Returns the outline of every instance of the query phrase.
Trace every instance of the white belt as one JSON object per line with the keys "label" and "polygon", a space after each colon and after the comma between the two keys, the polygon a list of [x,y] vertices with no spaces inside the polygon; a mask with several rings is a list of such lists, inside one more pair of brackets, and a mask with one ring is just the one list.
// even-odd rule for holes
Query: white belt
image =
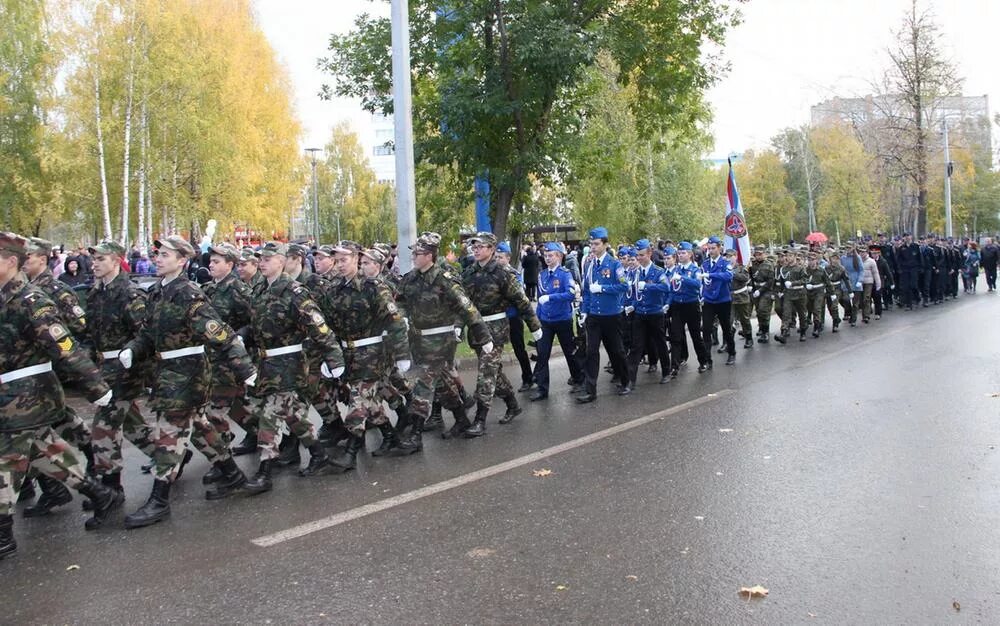
{"label": "white belt", "polygon": [[200,346],[195,346],[162,352],[158,353],[158,357],[162,360],[168,360],[205,353],[204,345],[198,345]]}
{"label": "white belt", "polygon": [[804,289],[804,285],[799,285],[801,286],[793,286],[788,289],[796,290],[799,290]]}
{"label": "white belt", "polygon": [[810,284],[807,286],[814,288],[814,289],[818,288],[822,288],[825,287],[825,284]]}
{"label": "white belt", "polygon": [[746,286],[744,287],[739,289],[731,292],[732,295],[735,295],[743,293],[749,290],[750,286]]}
{"label": "white belt", "polygon": [[486,322],[503,320],[507,318],[506,312],[503,312],[485,316],[481,319]]}
{"label": "white belt", "polygon": [[340,343],[349,348],[357,348],[382,343],[384,337],[380,335],[351,341],[349,340],[345,340]]}
{"label": "white belt", "polygon": [[303,348],[301,343],[277,348],[263,350],[264,358],[269,358],[289,354],[301,352]]}
{"label": "white belt", "polygon": [[117,359],[121,350],[114,350],[110,351],[105,351],[100,354],[104,360],[113,360]]}
{"label": "white belt", "polygon": [[452,324],[451,326],[433,327],[435,328],[422,329],[419,331],[421,336],[428,336],[441,334],[453,332],[455,328]]}
{"label": "white belt", "polygon": [[33,376],[52,371],[52,361],[19,369],[6,373],[0,375],[0,383],[6,384],[24,378]]}

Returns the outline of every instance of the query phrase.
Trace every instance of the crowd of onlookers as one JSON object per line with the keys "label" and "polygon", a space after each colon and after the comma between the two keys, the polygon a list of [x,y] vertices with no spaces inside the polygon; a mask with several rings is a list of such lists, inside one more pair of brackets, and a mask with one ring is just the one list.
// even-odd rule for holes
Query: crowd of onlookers
{"label": "crowd of onlookers", "polygon": [[[72,287],[89,286],[93,283],[92,259],[89,250],[83,246],[74,249],[63,246],[53,250],[49,260],[49,267],[55,277]],[[127,259],[123,259],[122,270],[131,274],[144,275],[155,275],[155,266],[147,254],[141,251],[138,246],[133,246]]]}

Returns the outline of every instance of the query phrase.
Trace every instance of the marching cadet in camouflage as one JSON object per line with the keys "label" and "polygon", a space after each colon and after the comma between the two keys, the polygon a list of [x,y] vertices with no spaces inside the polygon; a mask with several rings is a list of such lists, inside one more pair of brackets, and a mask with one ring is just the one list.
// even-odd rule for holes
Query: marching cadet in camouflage
{"label": "marching cadet in camouflage", "polygon": [[400,297],[409,317],[412,355],[416,365],[409,376],[413,382],[413,399],[410,409],[414,423],[411,437],[419,439],[436,393],[441,393],[442,405],[455,413],[456,421],[451,430],[441,434],[445,438],[459,436],[470,427],[465,408],[450,378],[450,373],[454,366],[456,343],[454,322],[457,315],[469,329],[470,345],[484,353],[492,353],[494,347],[490,332],[475,306],[462,289],[437,263],[440,235],[425,231],[412,246],[413,269],[404,276],[400,285]]}
{"label": "marching cadet in camouflage", "polygon": [[269,241],[261,251],[260,269],[268,283],[267,288],[254,299],[252,311],[252,333],[258,356],[258,377],[249,397],[250,413],[258,420],[258,440],[261,460],[257,473],[245,484],[245,489],[254,495],[272,489],[272,466],[277,458],[282,437],[277,420],[282,420],[311,454],[308,466],[298,472],[302,477],[329,473],[335,469],[315,435],[312,424],[305,419],[306,407],[299,392],[306,387],[307,366],[303,353],[303,342],[308,337],[312,343],[316,358],[321,359],[320,372],[325,379],[341,377],[345,370],[342,352],[321,311],[307,290],[284,273],[287,249],[284,244]]}
{"label": "marching cadet in camouflage", "polygon": [[807,280],[805,268],[794,252],[789,251],[786,255],[786,265],[779,269],[776,278],[776,283],[782,284],[784,288],[782,321],[780,335],[775,335],[775,340],[784,344],[790,335],[790,331],[796,327],[796,316],[798,316],[799,340],[804,342],[807,330],[806,291],[805,287]]}
{"label": "marching cadet in camouflage", "polygon": [[738,261],[738,256],[735,251],[730,249],[726,251],[726,258],[733,268],[733,277],[730,288],[734,317],[735,321],[740,325],[740,334],[744,339],[744,349],[752,349],[754,345],[751,319],[753,310],[753,305],[751,294],[752,287],[750,274],[746,266]]}
{"label": "marching cadet in camouflage", "polygon": [[[238,341],[247,347],[250,330],[251,288],[232,272],[240,256],[236,248],[226,242],[210,248],[209,272],[213,280],[202,286],[202,290],[221,321],[228,325],[235,333]],[[242,426],[247,420],[244,383],[230,365],[226,353],[210,347],[208,352],[212,380],[210,400],[206,414],[207,418],[227,446],[233,439],[229,423],[230,419]],[[223,478],[221,466],[215,465],[203,478],[203,484],[211,484]]]}
{"label": "marching cadet in camouflage", "polygon": [[389,367],[385,358],[386,354],[400,372],[406,373],[411,365],[404,324],[388,287],[379,280],[367,278],[359,272],[360,245],[350,241],[341,241],[333,248],[339,281],[330,287],[327,296],[332,312],[327,321],[342,346],[346,370],[343,379],[349,390],[348,408],[343,421],[351,436],[347,443],[344,453],[332,459],[333,464],[346,470],[355,469],[357,452],[364,446],[364,433],[367,422],[379,428],[384,438],[394,439],[394,432],[382,405],[378,384],[387,376]]}
{"label": "marching cadet in camouflage", "polygon": [[17,548],[13,533],[12,508],[21,477],[32,469],[60,481],[90,499],[97,524],[86,523],[87,529],[98,526],[121,501],[114,491],[85,474],[79,451],[59,436],[52,427],[63,419],[64,395],[54,368],[83,383],[86,397],[100,407],[111,403],[112,393],[84,351],[62,323],[55,304],[39,290],[29,285],[27,278],[21,271],[27,252],[27,240],[15,234],[4,232],[0,234],[0,497],[0,558],[14,554]]}
{"label": "marching cadet in camouflage", "polygon": [[766,246],[759,245],[754,248],[754,258],[751,264],[750,271],[752,282],[752,288],[751,295],[757,315],[758,327],[758,343],[768,343],[770,334],[769,327],[774,305],[775,288],[774,279],[776,271],[774,265],[766,255]]}
{"label": "marching cadet in camouflage", "polygon": [[494,394],[502,398],[508,409],[500,420],[501,424],[509,423],[522,411],[518,404],[514,389],[502,369],[502,357],[504,344],[509,340],[510,327],[506,312],[508,308],[515,306],[535,341],[542,337],[541,325],[512,267],[498,265],[495,256],[497,239],[491,232],[480,232],[468,240],[476,261],[462,272],[463,287],[489,328],[493,341],[493,351],[477,351],[479,362],[476,393],[477,409],[474,424],[463,435],[468,438],[481,436],[486,433],[485,422]]}
{"label": "marching cadet in camouflage", "polygon": [[258,270],[259,261],[259,257],[252,247],[245,246],[241,249],[239,259],[237,265],[237,272],[241,280],[249,286],[251,294],[255,295],[264,289],[266,281]]}
{"label": "marching cadet in camouflage", "polygon": [[825,308],[827,300],[827,293],[832,289],[825,270],[819,266],[819,254],[815,252],[809,252],[806,270],[806,286],[807,298],[806,307],[812,318],[813,327],[812,336],[817,339],[825,325]]}
{"label": "marching cadet in camouflage", "polygon": [[170,491],[180,472],[189,440],[222,474],[205,497],[210,500],[221,499],[236,492],[247,480],[229,452],[227,443],[209,422],[206,415],[212,380],[205,349],[216,352],[217,363],[230,368],[236,380],[252,384],[255,372],[244,347],[231,327],[222,322],[199,287],[184,276],[185,264],[196,255],[193,247],[183,237],[171,236],[153,243],[159,251],[156,260],[157,275],[162,279],[150,289],[145,322],[138,335],[123,348],[118,359],[127,370],[137,363],[155,359],[150,405],[156,416],[156,445],[152,456],[154,484],[147,502],[135,512],[125,517],[125,528],[137,528],[156,523],[170,516]]}
{"label": "marching cadet in camouflage", "polygon": [[849,279],[840,257],[835,250],[829,254],[829,263],[825,269],[829,286],[827,298],[827,307],[832,319],[832,332],[837,333],[841,324],[840,305],[842,304],[849,316],[851,310],[850,291],[847,287]]}
{"label": "marching cadet in camouflage", "polygon": [[96,471],[103,483],[113,488],[124,496],[121,480],[123,467],[122,446],[125,437],[149,458],[155,451],[155,428],[143,418],[136,400],[144,392],[146,368],[124,369],[118,358],[119,352],[137,335],[145,319],[146,309],[146,294],[129,280],[128,275],[121,271],[121,261],[126,253],[126,249],[115,241],[102,241],[91,249],[95,282],[87,297],[87,326],[85,342],[92,351],[104,379],[113,391],[113,400],[108,406],[98,409],[93,421],[92,436]]}
{"label": "marching cadet in camouflage", "polygon": [[[85,314],[76,295],[66,283],[56,280],[47,265],[54,245],[45,239],[29,238],[27,256],[23,270],[33,286],[39,289],[56,304],[62,323],[76,339],[84,338],[86,330]],[[90,429],[71,406],[66,406],[64,420],[53,428],[60,436],[82,452],[87,460],[87,471],[92,474],[94,466]],[[54,508],[72,502],[72,496],[69,490],[58,481],[41,474],[38,479],[42,494],[36,503],[25,508],[23,512],[25,518],[46,515]],[[57,370],[57,374],[64,378],[63,373]],[[33,480],[31,475],[25,481]]]}

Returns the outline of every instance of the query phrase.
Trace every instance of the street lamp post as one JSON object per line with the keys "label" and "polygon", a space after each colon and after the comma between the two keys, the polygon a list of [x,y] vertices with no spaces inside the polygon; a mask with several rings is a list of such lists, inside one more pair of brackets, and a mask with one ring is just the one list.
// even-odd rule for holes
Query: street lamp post
{"label": "street lamp post", "polygon": [[950,239],[953,235],[952,213],[951,200],[951,176],[953,168],[950,158],[947,118],[942,119],[943,132],[944,154],[945,173],[944,186],[945,228],[945,236]]}
{"label": "street lamp post", "polygon": [[[416,240],[415,196],[413,140],[411,112],[412,107],[408,17],[408,0],[391,0],[392,81],[394,117],[394,141],[396,184],[397,242],[399,251],[403,251]],[[409,255],[400,253],[398,260],[402,274],[409,271],[412,265]]]}
{"label": "street lamp post", "polygon": [[310,153],[312,158],[311,162],[312,174],[312,186],[313,204],[312,208],[313,220],[313,244],[318,247],[320,244],[320,228],[318,218],[318,193],[316,175],[316,168],[317,164],[316,157],[316,153],[322,150],[319,148],[307,148],[306,151]]}

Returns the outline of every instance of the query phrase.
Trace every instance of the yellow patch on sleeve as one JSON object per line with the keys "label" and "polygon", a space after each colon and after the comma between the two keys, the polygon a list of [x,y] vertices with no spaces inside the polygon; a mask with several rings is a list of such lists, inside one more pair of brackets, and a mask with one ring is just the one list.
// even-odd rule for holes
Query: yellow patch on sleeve
{"label": "yellow patch on sleeve", "polygon": [[72,350],[73,346],[73,340],[68,336],[57,342],[61,352],[64,353],[68,353]]}

